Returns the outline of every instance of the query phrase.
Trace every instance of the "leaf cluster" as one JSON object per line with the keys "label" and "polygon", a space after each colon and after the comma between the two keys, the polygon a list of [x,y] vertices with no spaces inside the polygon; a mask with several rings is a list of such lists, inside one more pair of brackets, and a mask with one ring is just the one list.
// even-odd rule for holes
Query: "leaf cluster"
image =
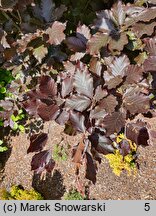
{"label": "leaf cluster", "polygon": [[[12,82],[12,86],[16,86],[14,93],[18,102],[26,111],[31,116],[47,121],[55,120],[58,124],[73,128],[74,132],[82,134],[81,140],[73,146],[72,153],[73,162],[76,162],[76,174],[79,175],[81,165],[85,166],[85,176],[94,183],[96,182],[96,176],[98,168],[97,164],[101,162],[101,154],[108,154],[113,153],[119,150],[124,158],[128,153],[125,149],[130,147],[126,140],[113,145],[119,133],[124,132],[125,136],[137,145],[154,145],[155,132],[152,119],[155,119],[155,93],[156,85],[155,81],[156,63],[156,39],[155,35],[156,17],[156,5],[154,1],[150,0],[142,1],[138,0],[134,1],[109,1],[102,1],[103,3],[98,2],[96,7],[93,1],[60,1],[56,2],[51,0],[37,1],[30,0],[22,2],[18,0],[8,5],[2,5],[1,12],[2,17],[0,35],[1,40],[0,49],[0,60],[2,67],[11,70],[13,75],[18,79]],[[33,170],[40,173],[46,169],[49,173],[53,170],[55,163],[51,155],[51,150],[44,150],[49,134],[43,133],[32,135],[28,152],[34,152],[31,165]],[[13,109],[14,105],[10,100],[1,101],[11,113],[5,112],[2,117],[8,122]],[[91,17],[86,23],[82,7],[86,7],[86,11],[92,10],[95,18],[93,23]]]}

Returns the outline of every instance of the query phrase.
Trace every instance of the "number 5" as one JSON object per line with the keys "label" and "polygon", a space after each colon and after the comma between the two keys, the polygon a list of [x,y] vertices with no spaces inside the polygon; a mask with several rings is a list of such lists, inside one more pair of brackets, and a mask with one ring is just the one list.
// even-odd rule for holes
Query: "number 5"
{"label": "number 5", "polygon": [[145,203],[144,209],[145,211],[149,211],[150,209],[150,203]]}

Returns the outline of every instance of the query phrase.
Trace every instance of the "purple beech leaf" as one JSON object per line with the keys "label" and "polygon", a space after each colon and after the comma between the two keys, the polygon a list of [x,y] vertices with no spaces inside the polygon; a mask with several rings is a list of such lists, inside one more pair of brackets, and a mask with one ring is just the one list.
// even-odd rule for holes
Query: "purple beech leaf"
{"label": "purple beech leaf", "polygon": [[88,108],[91,102],[89,98],[82,95],[74,95],[70,97],[71,98],[66,99],[66,103],[65,106],[68,107],[72,109],[74,109],[78,111],[82,112]]}
{"label": "purple beech leaf", "polygon": [[86,44],[80,39],[76,37],[69,37],[66,39],[66,43],[69,49],[74,52],[81,52],[85,51],[86,47]]}
{"label": "purple beech leaf", "polygon": [[86,152],[85,154],[86,164],[86,173],[85,177],[91,181],[92,181],[94,185],[96,182],[97,167],[95,162],[92,157],[90,153]]}
{"label": "purple beech leaf", "polygon": [[33,115],[36,116],[37,114],[37,108],[39,104],[39,100],[38,99],[34,99],[32,100],[28,100],[24,102],[23,103],[23,107],[26,111],[27,113],[28,111],[29,115]]}
{"label": "purple beech leaf", "polygon": [[99,59],[95,57],[92,57],[89,64],[90,64],[90,69],[89,67],[90,71],[99,76],[101,76],[102,65]]}
{"label": "purple beech leaf", "polygon": [[49,97],[53,98],[57,93],[57,87],[54,80],[49,76],[43,76],[40,78],[40,82],[39,87],[41,93],[47,95],[47,97]]}
{"label": "purple beech leaf", "polygon": [[73,78],[72,77],[68,77],[66,78],[62,81],[62,85],[61,94],[63,98],[64,98],[72,92],[73,88]]}
{"label": "purple beech leaf", "polygon": [[155,26],[156,26],[156,23],[154,22],[148,24],[146,23],[141,23],[140,22],[136,23],[133,27],[132,30],[135,34],[136,36],[140,38],[141,37],[144,35],[148,35],[149,36],[153,34]]}
{"label": "purple beech leaf", "polygon": [[140,67],[137,65],[129,65],[127,69],[125,74],[126,76],[126,83],[130,84],[137,83],[142,80],[143,76],[143,72],[144,72],[142,67]]}
{"label": "purple beech leaf", "polygon": [[96,22],[95,20],[94,28],[95,28],[101,31],[101,32],[105,32],[110,33],[115,31],[115,20],[111,11],[107,10],[102,10],[104,11],[101,11],[97,13],[96,12],[97,18]]}
{"label": "purple beech leaf", "polygon": [[120,149],[120,153],[124,156],[125,156],[130,153],[131,153],[131,149],[129,143],[126,139],[123,139],[119,144]]}
{"label": "purple beech leaf", "polygon": [[76,90],[79,94],[82,94],[90,98],[94,97],[93,96],[93,78],[92,78],[90,73],[87,71],[86,70],[82,71],[78,69],[77,70],[74,77],[74,83],[73,83]]}
{"label": "purple beech leaf", "polygon": [[90,55],[94,55],[98,54],[101,48],[107,45],[109,38],[108,34],[104,33],[96,32],[98,33],[94,34],[88,42],[87,45],[88,53],[89,51]]}
{"label": "purple beech leaf", "polygon": [[143,113],[147,112],[147,110],[148,110],[150,106],[149,105],[149,99],[150,101],[149,97],[141,93],[138,87],[131,87],[127,89],[126,90],[126,91],[123,96],[123,107],[127,110],[132,114]]}
{"label": "purple beech leaf", "polygon": [[103,75],[105,82],[106,86],[107,84],[108,89],[112,89],[117,87],[123,80],[123,78],[119,75],[115,77],[111,75],[106,71],[104,73],[104,77]]}
{"label": "purple beech leaf", "polygon": [[106,110],[107,113],[111,113],[115,111],[115,107],[119,104],[118,103],[115,96],[111,95],[109,95],[109,96],[101,100],[99,106],[100,108]]}
{"label": "purple beech leaf", "polygon": [[145,60],[143,65],[144,67],[144,69],[146,72],[151,71],[156,72],[156,56],[149,56],[148,59]]}
{"label": "purple beech leaf", "polygon": [[46,171],[49,173],[51,173],[55,166],[55,161],[51,158],[48,163],[45,167]]}
{"label": "purple beech leaf", "polygon": [[117,51],[115,50],[119,51],[122,51],[125,45],[128,44],[128,40],[127,36],[125,32],[121,32],[121,34],[120,34],[118,39],[111,39],[108,46],[111,51]]}
{"label": "purple beech leaf", "polygon": [[74,74],[76,69],[76,66],[72,63],[69,61],[65,62],[63,63],[65,64],[63,64],[66,72],[70,74]]}
{"label": "purple beech leaf", "polygon": [[109,114],[105,116],[103,121],[103,125],[107,132],[107,136],[108,135],[112,134],[116,132],[117,133],[119,133],[122,128],[123,126],[124,128],[126,118],[125,113],[121,113],[120,111],[116,112],[115,112],[111,114]]}
{"label": "purple beech leaf", "polygon": [[71,55],[70,60],[71,61],[76,61],[80,60],[85,56],[85,52],[76,52],[75,54]]}
{"label": "purple beech leaf", "polygon": [[119,57],[115,57],[111,62],[111,64],[108,60],[109,63],[105,62],[107,63],[108,71],[105,71],[103,77],[104,75],[104,78],[105,82],[108,87],[108,89],[116,88],[116,86],[117,86],[123,81],[122,77],[126,76],[125,75],[126,70],[128,66],[130,63],[128,57],[125,55],[123,55]]}
{"label": "purple beech leaf", "polygon": [[125,55],[123,55],[119,57],[115,57],[113,61],[112,60],[112,64],[108,65],[108,69],[114,77],[118,76],[122,76],[122,78],[125,74],[126,69],[127,67],[130,63],[128,57]]}
{"label": "purple beech leaf", "polygon": [[139,7],[128,6],[126,12],[128,15],[128,16],[125,21],[125,24],[127,27],[132,25],[139,21],[148,22],[153,19],[155,19],[156,15],[156,7],[149,8]]}
{"label": "purple beech leaf", "polygon": [[84,140],[83,139],[81,140],[80,141],[77,145],[73,147],[72,151],[72,155],[73,161],[72,159],[73,162],[78,164],[82,164],[82,158],[83,160],[82,156],[85,148]]}
{"label": "purple beech leaf", "polygon": [[65,110],[63,110],[60,114],[55,121],[59,124],[62,125],[64,125],[68,122],[69,118],[69,112],[68,112]]}
{"label": "purple beech leaf", "polygon": [[127,138],[134,142],[135,144],[140,145],[144,145],[144,146],[148,145],[149,134],[148,131],[146,127],[146,123],[140,120],[135,121],[137,122],[131,121],[133,122],[128,122],[126,125],[126,134]]}
{"label": "purple beech leaf", "polygon": [[83,115],[80,113],[72,111],[70,111],[70,121],[75,129],[79,131],[84,133],[86,130],[85,124],[84,121],[85,123],[85,119],[84,115]]}
{"label": "purple beech leaf", "polygon": [[48,170],[46,171],[51,172],[53,170],[54,166],[52,166],[52,160],[50,151],[46,150],[42,151],[34,155],[32,159],[31,166],[31,170],[34,170],[35,173],[39,174],[43,172],[44,170]]}
{"label": "purple beech leaf", "polygon": [[45,33],[49,36],[48,44],[49,42],[52,45],[59,45],[65,38],[65,36],[64,31],[66,27],[66,23],[63,23],[56,21],[51,25],[52,26],[48,28]]}
{"label": "purple beech leaf", "polygon": [[57,115],[58,117],[59,112],[59,108],[58,106],[53,104],[51,105],[47,105],[44,103],[40,103],[37,110],[39,116],[45,121],[53,120],[56,119]]}
{"label": "purple beech leaf", "polygon": [[46,144],[48,139],[48,134],[44,133],[39,133],[41,134],[36,134],[31,136],[30,139],[30,145],[27,151],[27,154],[31,152],[36,152],[41,151]]}
{"label": "purple beech leaf", "polygon": [[98,153],[105,154],[112,153],[114,151],[114,147],[112,145],[112,141],[107,137],[105,136],[107,135],[102,135],[99,133],[95,133],[97,132],[93,133],[89,136],[89,139],[92,144],[92,145]]}
{"label": "purple beech leaf", "polygon": [[115,152],[114,151],[114,147],[112,146],[112,142],[109,138],[104,135],[102,135],[98,134],[98,143],[96,149],[99,153],[106,154]]}
{"label": "purple beech leaf", "polygon": [[87,39],[88,41],[91,37],[90,30],[86,25],[79,25],[76,30],[76,36],[80,39],[85,42],[86,41],[87,43]]}
{"label": "purple beech leaf", "polygon": [[46,47],[43,45],[42,45],[38,47],[33,50],[33,54],[35,58],[40,62],[38,63],[41,63],[43,58],[47,55],[48,51],[47,47]]}
{"label": "purple beech leaf", "polygon": [[156,56],[156,37],[152,38],[146,38],[143,40],[145,44],[146,44],[145,49],[150,55],[151,56]]}
{"label": "purple beech leaf", "polygon": [[8,100],[0,100],[0,107],[3,107],[3,109],[8,110],[8,111],[13,109],[14,104],[10,101]]}
{"label": "purple beech leaf", "polygon": [[69,37],[66,39],[66,43],[69,49],[75,52],[81,52],[85,51],[86,47],[87,40],[90,39],[91,35],[90,36],[90,31],[88,27],[84,25],[80,26],[82,25],[79,25],[76,30],[76,37]]}
{"label": "purple beech leaf", "polygon": [[108,95],[108,93],[106,89],[103,89],[101,85],[97,86],[97,88],[95,89],[95,93],[93,99],[94,100],[97,102],[100,101],[100,100]]}
{"label": "purple beech leaf", "polygon": [[42,16],[45,20],[46,22],[50,22],[52,18],[52,13],[55,7],[55,4],[53,0],[41,0],[41,8]]}
{"label": "purple beech leaf", "polygon": [[90,118],[93,119],[103,119],[104,117],[105,115],[106,117],[107,112],[99,106],[96,106],[95,108],[90,111]]}
{"label": "purple beech leaf", "polygon": [[122,26],[124,23],[126,17],[125,8],[124,9],[125,5],[123,3],[122,5],[122,0],[118,0],[116,4],[114,4],[112,8],[113,15],[115,19],[116,20],[117,20],[118,25]]}

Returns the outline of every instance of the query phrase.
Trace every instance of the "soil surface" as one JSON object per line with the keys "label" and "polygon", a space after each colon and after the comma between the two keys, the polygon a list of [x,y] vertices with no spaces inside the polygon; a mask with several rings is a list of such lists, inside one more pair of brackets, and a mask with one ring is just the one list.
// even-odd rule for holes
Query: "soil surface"
{"label": "soil surface", "polygon": [[[48,174],[43,176],[38,175],[34,175],[30,165],[33,154],[27,154],[27,150],[29,145],[29,139],[28,134],[20,134],[17,136],[13,137],[10,143],[11,149],[9,155],[5,164],[4,170],[1,169],[0,178],[0,188],[8,188],[13,185],[22,185],[26,189],[35,188],[39,192],[47,199],[63,199],[64,193],[74,187],[75,181],[75,169],[74,165],[71,161],[70,156],[70,150],[68,150],[69,154],[67,161],[61,161],[57,162],[55,169],[52,174],[53,175]],[[115,176],[111,169],[107,160],[104,157],[102,163],[98,168],[97,181],[95,185],[89,183],[89,181],[86,181],[85,185],[90,185],[90,193],[89,195],[90,199],[115,200],[132,200],[136,199],[149,200],[156,200],[156,157],[155,146],[148,146],[144,148],[140,146],[138,149],[139,156],[138,157],[139,168],[136,176],[127,176],[127,174],[123,172],[120,177]],[[64,128],[54,122],[50,124],[52,125],[45,124],[44,129],[46,133],[49,129],[49,139],[47,147],[46,145],[47,150],[50,146],[52,149],[54,145],[62,142],[64,146],[77,144],[80,137],[79,135],[71,137],[63,133]]]}

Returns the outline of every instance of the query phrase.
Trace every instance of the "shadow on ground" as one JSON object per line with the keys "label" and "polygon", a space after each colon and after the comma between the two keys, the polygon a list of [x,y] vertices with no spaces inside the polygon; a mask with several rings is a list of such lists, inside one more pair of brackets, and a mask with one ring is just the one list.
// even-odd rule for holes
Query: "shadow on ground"
{"label": "shadow on ground", "polygon": [[63,178],[61,173],[57,170],[56,169],[52,175],[48,173],[47,173],[45,178],[42,181],[40,174],[34,174],[32,183],[32,187],[37,191],[42,194],[43,197],[47,200],[60,200],[63,195],[64,195],[65,191],[65,187],[63,183]]}

